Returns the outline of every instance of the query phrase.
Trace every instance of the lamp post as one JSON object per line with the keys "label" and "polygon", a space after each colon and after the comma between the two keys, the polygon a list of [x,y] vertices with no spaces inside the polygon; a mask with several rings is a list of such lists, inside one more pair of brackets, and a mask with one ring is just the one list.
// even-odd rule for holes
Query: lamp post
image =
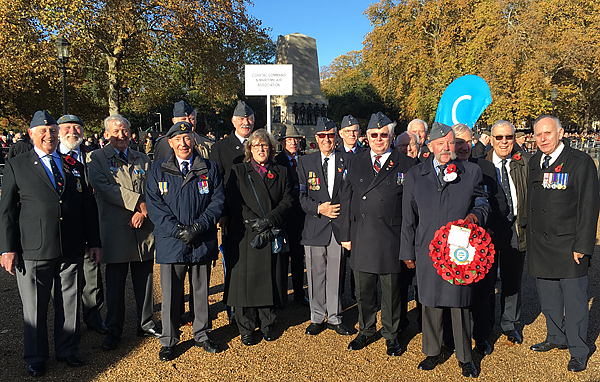
{"label": "lamp post", "polygon": [[552,109],[552,116],[554,116],[555,110],[555,103],[557,99],[558,95],[558,90],[555,85],[554,87],[551,91]]}
{"label": "lamp post", "polygon": [[162,132],[162,117],[161,113],[157,112],[155,114],[159,115],[159,126],[160,130],[158,131]]}
{"label": "lamp post", "polygon": [[66,65],[70,57],[69,54],[69,46],[71,45],[65,37],[60,35],[55,42],[57,53],[58,61],[60,64],[59,68],[62,70],[62,84],[63,106],[63,115],[67,114],[66,88]]}

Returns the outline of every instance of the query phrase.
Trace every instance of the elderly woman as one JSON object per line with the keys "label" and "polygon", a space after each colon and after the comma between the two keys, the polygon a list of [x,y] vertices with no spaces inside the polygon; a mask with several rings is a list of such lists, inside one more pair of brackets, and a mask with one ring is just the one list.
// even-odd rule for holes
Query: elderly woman
{"label": "elderly woman", "polygon": [[244,145],[245,157],[243,163],[233,165],[226,187],[226,198],[231,217],[225,261],[227,269],[225,295],[226,305],[235,307],[235,317],[243,345],[250,346],[258,343],[252,335],[257,325],[257,316],[260,317],[260,329],[265,340],[272,341],[276,339],[273,329],[275,318],[274,304],[279,304],[275,280],[275,274],[277,255],[272,254],[273,228],[282,228],[286,216],[292,204],[291,184],[286,168],[274,162],[276,142],[273,136],[264,129],[259,129],[252,134]]}

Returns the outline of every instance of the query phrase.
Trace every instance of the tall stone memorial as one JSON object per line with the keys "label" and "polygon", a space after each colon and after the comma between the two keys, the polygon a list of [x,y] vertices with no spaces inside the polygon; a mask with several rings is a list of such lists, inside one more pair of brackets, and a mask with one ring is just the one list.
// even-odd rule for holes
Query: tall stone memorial
{"label": "tall stone memorial", "polygon": [[[293,64],[293,95],[271,97],[272,122],[286,122],[294,124],[302,135],[306,135],[307,141],[313,142],[316,125],[316,118],[327,115],[328,101],[321,91],[316,41],[314,38],[298,33],[294,33],[278,37],[276,53],[276,64]],[[274,131],[277,135],[279,132]]]}

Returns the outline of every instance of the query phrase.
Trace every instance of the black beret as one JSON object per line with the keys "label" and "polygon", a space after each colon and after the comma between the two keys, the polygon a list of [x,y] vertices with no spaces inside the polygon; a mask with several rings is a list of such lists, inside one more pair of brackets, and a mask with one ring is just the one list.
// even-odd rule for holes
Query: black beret
{"label": "black beret", "polygon": [[193,133],[193,126],[188,122],[177,122],[170,128],[166,135],[167,138],[169,139],[177,135],[187,133]]}
{"label": "black beret", "polygon": [[254,114],[254,112],[251,107],[247,105],[244,101],[239,101],[235,109],[234,110],[233,116],[242,117],[249,117],[249,116]]}
{"label": "black beret", "polygon": [[173,112],[173,116],[174,118],[183,117],[187,117],[193,114],[194,110],[194,108],[189,105],[183,100],[180,101],[174,104]]}
{"label": "black beret", "polygon": [[39,110],[34,114],[33,118],[30,123],[30,128],[33,128],[37,126],[44,125],[50,125],[57,124],[56,120],[45,110]]}
{"label": "black beret", "polygon": [[452,129],[451,127],[442,123],[436,122],[435,121],[432,125],[430,134],[429,138],[429,142],[446,136]]}
{"label": "black beret", "polygon": [[396,122],[392,122],[389,118],[379,111],[378,113],[374,114],[372,114],[367,127],[367,130],[372,129],[380,129],[390,124],[393,124],[392,128],[396,126]]}
{"label": "black beret", "polygon": [[60,117],[57,121],[58,124],[69,123],[76,123],[82,125],[80,126],[84,126],[84,124],[82,120],[78,117],[74,115],[68,114]]}
{"label": "black beret", "polygon": [[325,117],[319,117],[317,120],[316,128],[315,132],[320,132],[327,131],[332,129],[337,130],[335,123],[331,120]]}
{"label": "black beret", "polygon": [[340,129],[343,129],[347,127],[355,125],[359,125],[359,122],[351,115],[346,115],[348,116],[344,116],[341,124]]}

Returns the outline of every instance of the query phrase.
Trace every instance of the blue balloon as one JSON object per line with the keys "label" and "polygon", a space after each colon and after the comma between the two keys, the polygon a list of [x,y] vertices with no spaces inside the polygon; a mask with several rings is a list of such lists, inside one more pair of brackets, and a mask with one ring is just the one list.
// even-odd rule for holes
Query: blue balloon
{"label": "blue balloon", "polygon": [[489,86],[484,79],[476,75],[466,75],[456,79],[446,88],[439,102],[436,114],[435,121],[451,126],[458,123],[462,123],[467,125],[472,128],[488,105],[492,103],[492,98]]}

